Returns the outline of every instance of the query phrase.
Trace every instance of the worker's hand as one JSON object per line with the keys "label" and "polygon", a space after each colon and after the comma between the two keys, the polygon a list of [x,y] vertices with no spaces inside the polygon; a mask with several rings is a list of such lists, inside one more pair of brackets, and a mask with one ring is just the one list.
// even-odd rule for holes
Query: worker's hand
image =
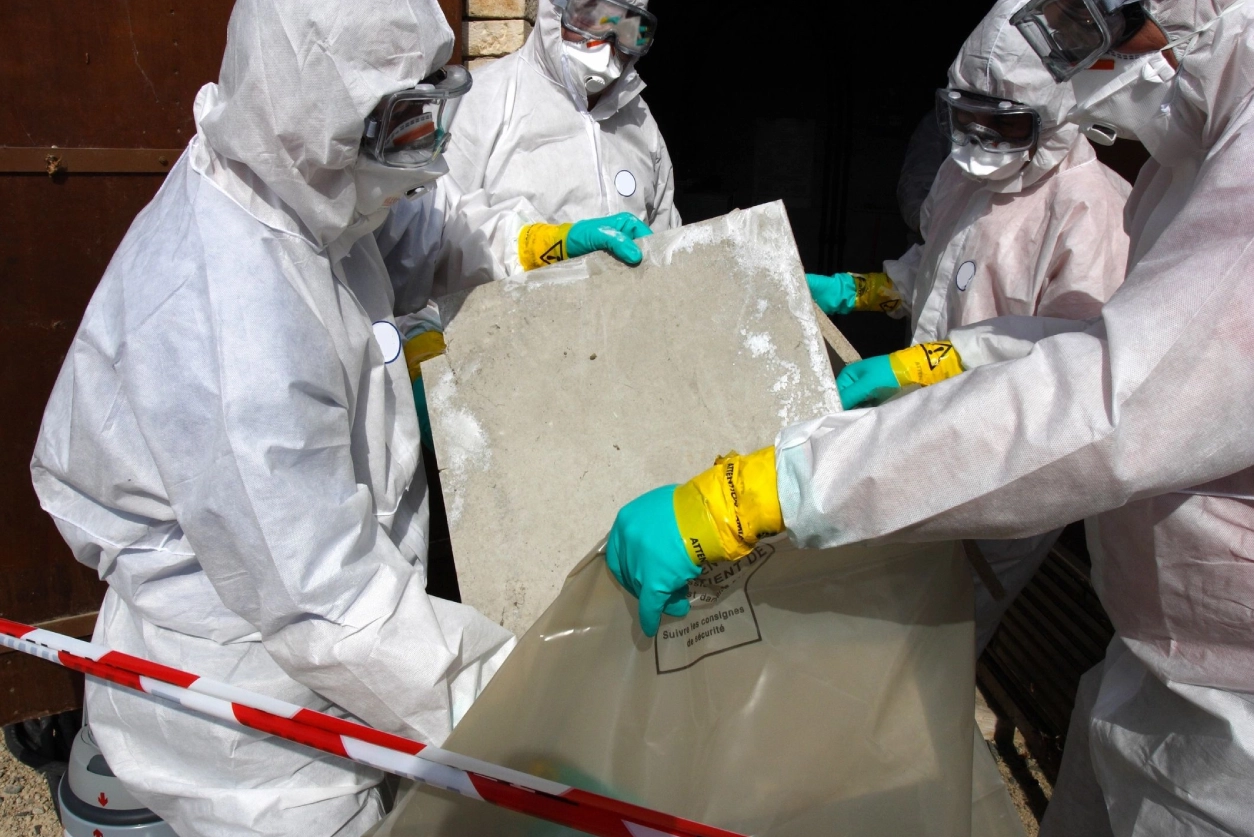
{"label": "worker's hand", "polygon": [[881,403],[905,385],[928,386],[961,373],[963,369],[958,352],[948,340],[915,345],[900,351],[855,362],[845,367],[836,378],[842,406],[846,409]]}
{"label": "worker's hand", "polygon": [[707,561],[738,560],[751,552],[759,538],[781,532],[784,527],[778,498],[774,447],[768,447],[746,457],[731,453],[716,460],[715,466],[682,485],[657,488],[622,507],[609,536],[606,555],[609,567],[621,584],[639,598],[640,625],[647,636],[655,636],[663,612],[679,618],[688,613],[687,584]]}
{"label": "worker's hand", "polygon": [[828,315],[847,314],[853,311],[879,311],[895,318],[903,316],[906,310],[900,294],[895,288],[890,278],[884,273],[855,274],[851,273],[839,273],[829,276],[818,274],[806,274],[807,283],[814,301]]}
{"label": "worker's hand", "polygon": [[651,235],[652,231],[647,225],[630,213],[622,212],[608,217],[589,219],[569,224],[534,224],[523,227],[518,237],[519,259],[525,271],[600,250],[607,252],[626,264],[637,265],[642,261],[642,253],[633,240]]}
{"label": "worker's hand", "polygon": [[423,381],[421,375],[421,362],[444,353],[446,348],[443,333],[432,329],[411,333],[404,346],[407,367],[410,377],[422,444],[429,450],[435,452]]}
{"label": "worker's hand", "polygon": [[813,300],[824,313],[830,316],[848,314],[855,310],[857,298],[855,278],[851,273],[839,273],[828,275],[806,273],[806,280]]}
{"label": "worker's hand", "polygon": [[623,506],[618,513],[607,543],[606,554],[608,566],[620,584],[637,598],[640,623],[646,635],[653,636],[657,633],[662,612],[674,617],[684,617],[689,611],[687,582],[701,573],[701,566],[691,560],[682,540],[674,510],[674,494],[677,486],[671,485],[654,489]]}

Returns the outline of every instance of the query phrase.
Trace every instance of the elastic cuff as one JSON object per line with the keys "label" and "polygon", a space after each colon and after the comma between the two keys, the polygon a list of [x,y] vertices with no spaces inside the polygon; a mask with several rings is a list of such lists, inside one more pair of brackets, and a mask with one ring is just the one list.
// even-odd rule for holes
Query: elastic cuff
{"label": "elastic cuff", "polygon": [[748,456],[741,456],[733,452],[716,460],[716,465],[676,489],[674,500],[676,519],[691,560],[699,565],[707,561],[740,559],[752,551],[760,537],[776,534],[783,530],[783,518],[777,493],[774,448],[768,447]]}
{"label": "elastic cuff", "polygon": [[920,344],[892,353],[888,356],[891,368],[899,384],[903,387],[912,384],[928,386],[962,373],[963,367],[958,352],[950,341],[940,341]]}
{"label": "elastic cuff", "polygon": [[706,505],[704,496],[692,480],[676,487],[673,498],[673,506],[680,535],[690,559],[696,566],[702,566],[708,561],[726,560],[728,555],[720,539],[717,528]]}
{"label": "elastic cuff", "polygon": [[443,333],[439,331],[427,331],[419,333],[407,340],[404,346],[404,352],[411,383],[421,377],[421,362],[445,353],[446,347]]}
{"label": "elastic cuff", "polygon": [[740,501],[741,515],[747,530],[746,535],[755,543],[761,537],[777,534],[784,529],[783,518],[778,495],[775,450],[773,445],[741,458]]}
{"label": "elastic cuff", "polygon": [[520,230],[518,238],[518,252],[520,264],[525,271],[556,263],[567,259],[566,239],[572,224],[555,225],[551,224],[538,223],[525,226]]}
{"label": "elastic cuff", "polygon": [[902,306],[902,299],[888,274],[880,272],[854,276],[857,282],[857,296],[856,309],[860,311],[872,311],[895,315]]}

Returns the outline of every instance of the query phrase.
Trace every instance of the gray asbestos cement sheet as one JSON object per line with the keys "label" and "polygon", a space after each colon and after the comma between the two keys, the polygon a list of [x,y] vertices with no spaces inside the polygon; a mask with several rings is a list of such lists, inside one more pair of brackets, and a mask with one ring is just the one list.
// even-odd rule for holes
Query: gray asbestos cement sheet
{"label": "gray asbestos cement sheet", "polygon": [[521,636],[556,597],[568,572],[605,537],[620,506],[655,486],[686,480],[732,449],[747,453],[770,444],[783,425],[840,410],[833,374],[783,205],[779,201],[642,239],[644,263],[632,269],[598,253],[441,299],[448,353],[422,365],[462,600]]}

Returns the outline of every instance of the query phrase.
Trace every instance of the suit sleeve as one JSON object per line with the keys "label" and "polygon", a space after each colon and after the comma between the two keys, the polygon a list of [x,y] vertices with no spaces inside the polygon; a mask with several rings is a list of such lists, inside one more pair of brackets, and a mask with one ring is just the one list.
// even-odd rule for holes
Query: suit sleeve
{"label": "suit sleeve", "polygon": [[1248,326],[1254,316],[1254,221],[1247,176],[1254,162],[1254,134],[1235,130],[1219,152],[1205,163],[1187,200],[1101,312],[1084,330],[1046,336],[1019,359],[984,366],[879,407],[824,417],[783,430],[776,443],[780,498],[786,524],[796,541],[807,546],[831,546],[871,539],[920,540],[1027,536],[1140,499],[1200,484],[1254,466],[1254,438],[1247,429],[1254,402],[1254,346]]}

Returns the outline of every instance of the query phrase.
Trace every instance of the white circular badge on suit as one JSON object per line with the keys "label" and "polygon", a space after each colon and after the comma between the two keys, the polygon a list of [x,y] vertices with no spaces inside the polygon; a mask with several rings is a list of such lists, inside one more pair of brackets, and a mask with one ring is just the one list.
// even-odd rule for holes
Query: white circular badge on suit
{"label": "white circular badge on suit", "polygon": [[976,265],[974,261],[965,261],[958,268],[955,275],[955,284],[960,292],[965,292],[969,287],[976,273]]}
{"label": "white circular badge on suit", "polygon": [[402,340],[399,331],[393,323],[388,321],[377,321],[372,324],[373,333],[386,363],[392,363],[400,356],[402,349]]}
{"label": "white circular badge on suit", "polygon": [[615,177],[615,185],[619,194],[624,197],[629,197],[635,194],[637,183],[633,174],[627,170],[620,170]]}

